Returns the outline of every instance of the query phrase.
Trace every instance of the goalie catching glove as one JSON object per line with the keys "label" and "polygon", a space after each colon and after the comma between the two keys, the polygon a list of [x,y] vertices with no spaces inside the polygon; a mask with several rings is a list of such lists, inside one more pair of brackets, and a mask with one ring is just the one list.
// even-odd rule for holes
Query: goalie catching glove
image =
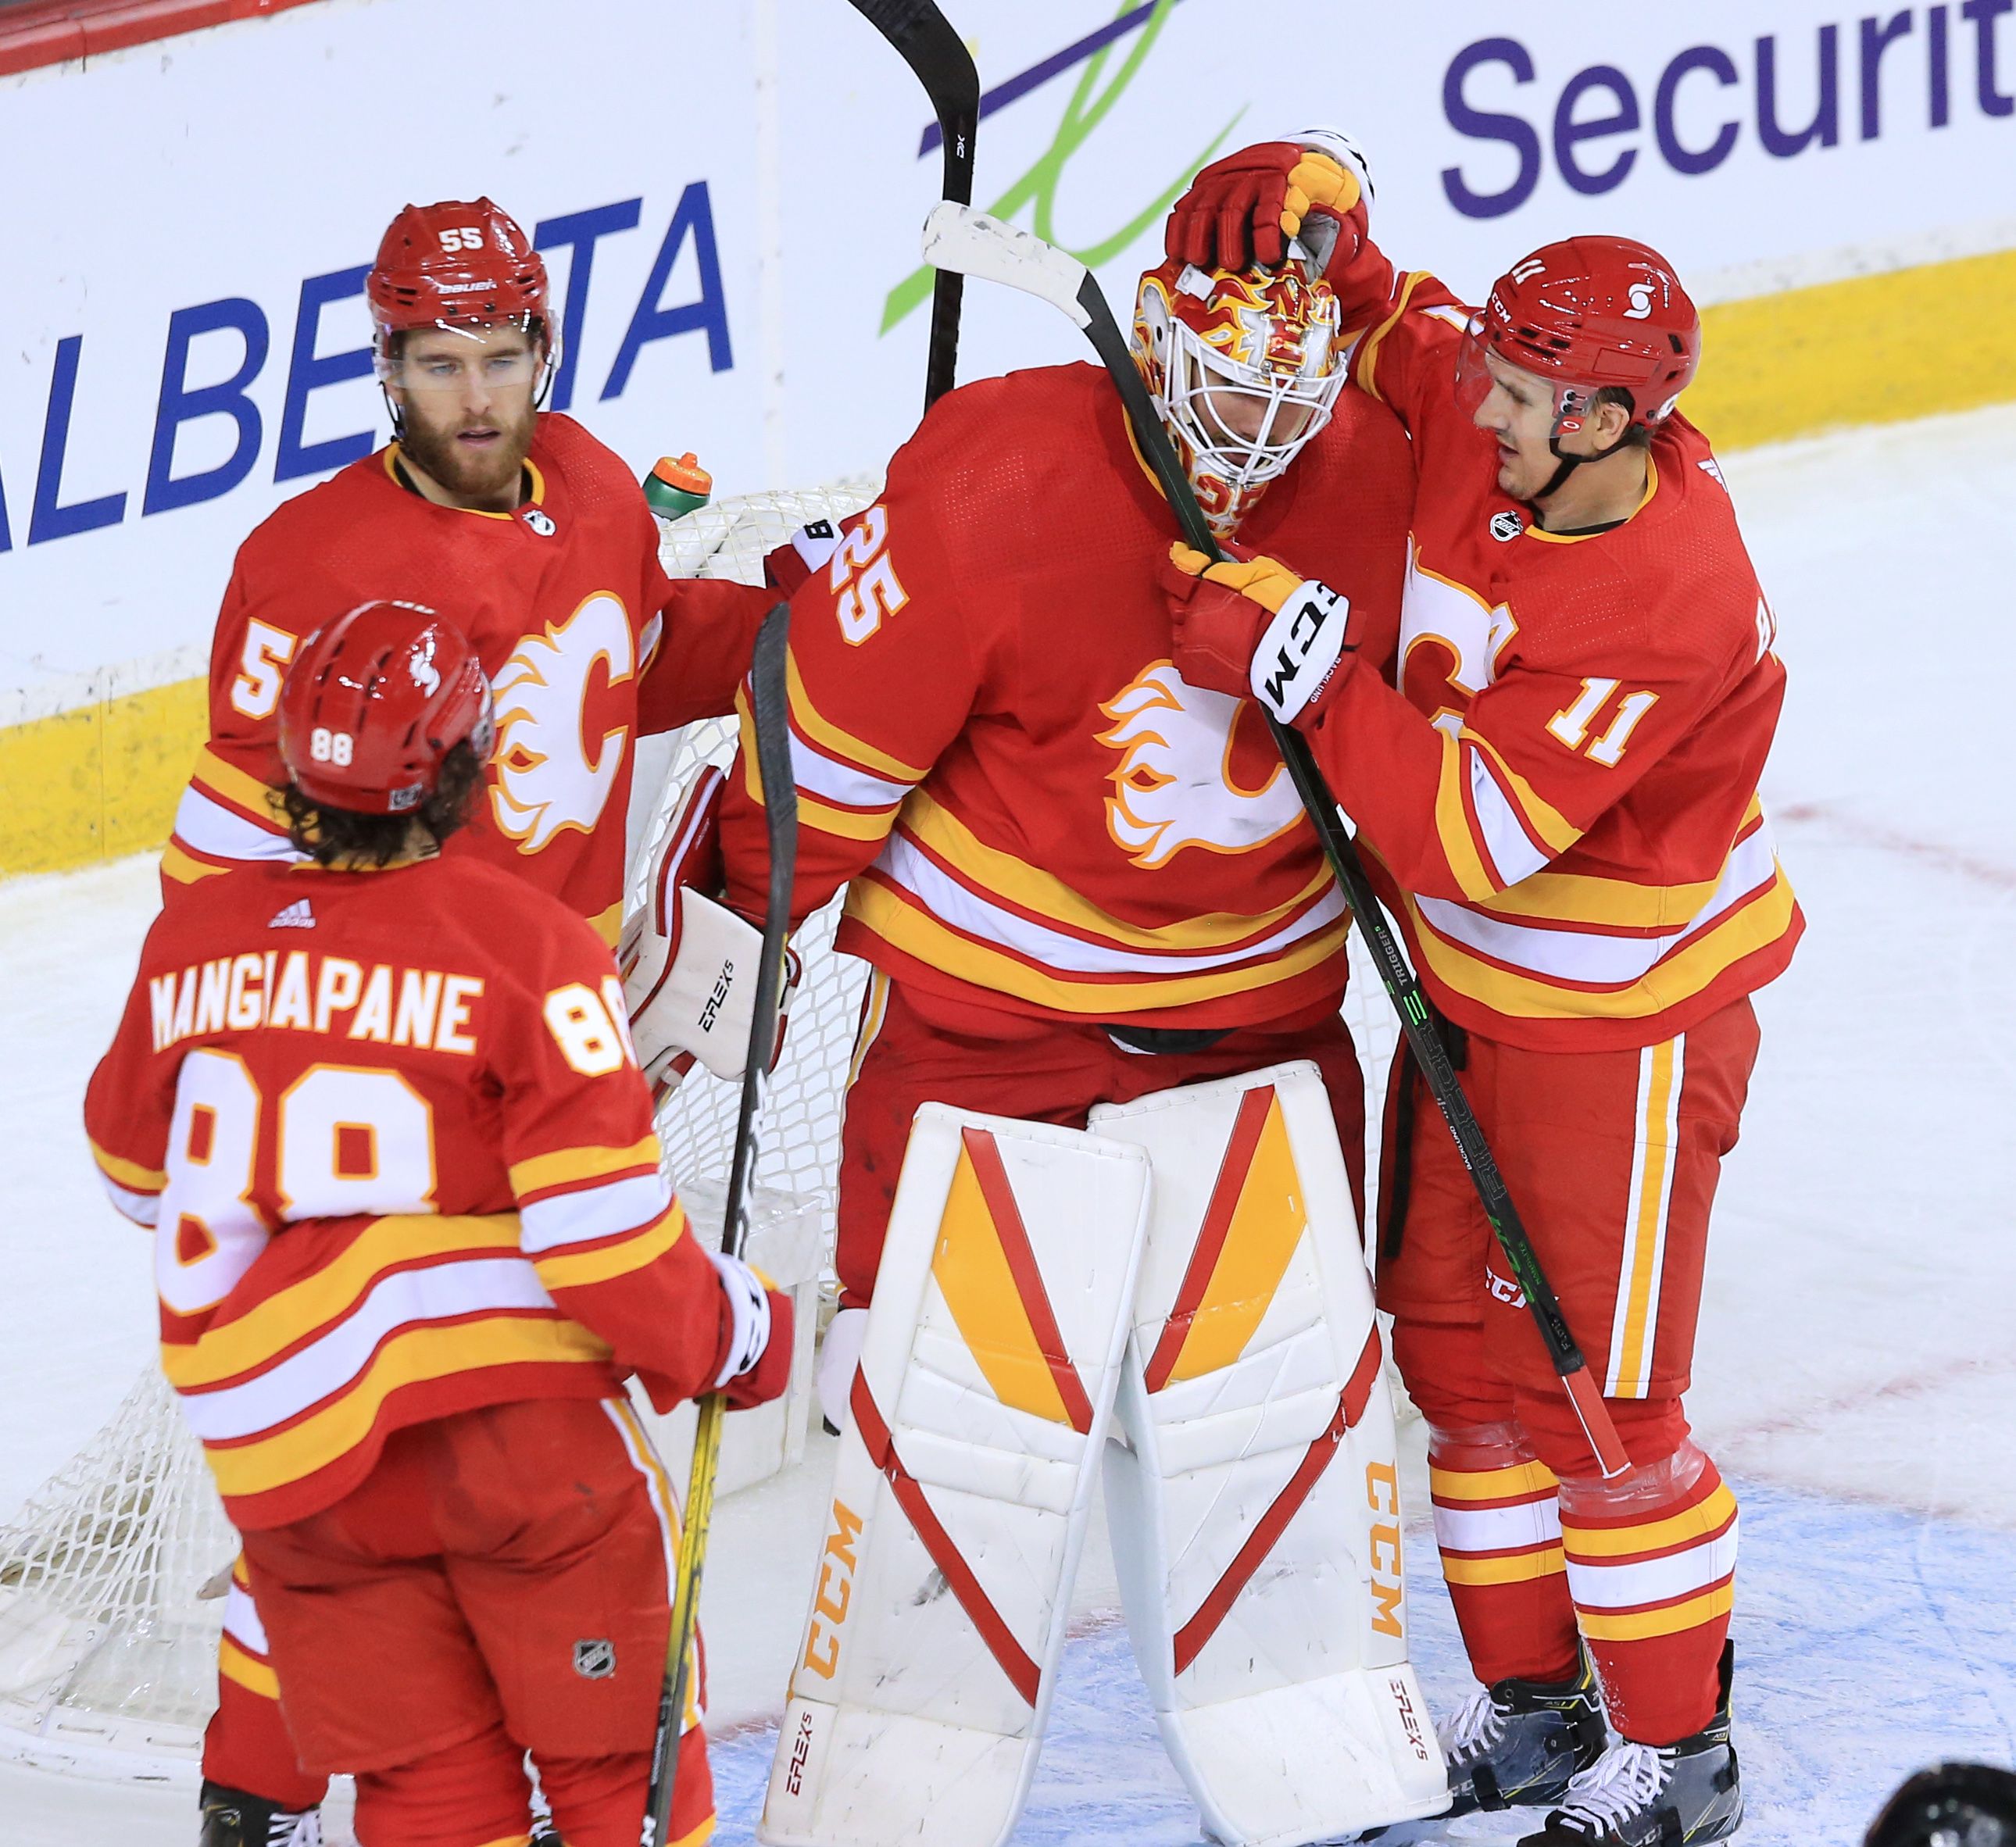
{"label": "goalie catching glove", "polygon": [[1286,565],[1265,556],[1214,563],[1203,553],[1180,542],[1173,545],[1162,578],[1172,615],[1174,664],[1183,679],[1193,686],[1255,699],[1281,722],[1308,729],[1319,720],[1324,702],[1355,661],[1355,642],[1348,635],[1349,599],[1318,581],[1301,579]]}
{"label": "goalie catching glove", "polygon": [[[725,776],[717,767],[704,768],[679,800],[651,847],[645,902],[625,923],[617,954],[635,1053],[658,1101],[677,1084],[697,1060],[718,1078],[736,1081],[743,1075],[751,1029],[762,941],[760,930],[709,894],[723,888],[717,825]],[[787,1014],[802,968],[796,952],[787,951],[769,1068],[773,1069],[783,1042]]]}

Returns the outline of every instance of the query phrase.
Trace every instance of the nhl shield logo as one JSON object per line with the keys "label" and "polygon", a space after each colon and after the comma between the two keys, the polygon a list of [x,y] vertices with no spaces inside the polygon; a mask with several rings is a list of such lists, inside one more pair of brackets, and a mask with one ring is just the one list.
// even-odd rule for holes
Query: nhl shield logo
{"label": "nhl shield logo", "polygon": [[524,509],[521,516],[524,524],[535,535],[542,538],[552,538],[557,531],[556,523],[542,509],[535,506]]}
{"label": "nhl shield logo", "polygon": [[1501,542],[1509,542],[1519,537],[1525,530],[1525,520],[1523,515],[1514,510],[1506,509],[1494,514],[1489,520],[1489,529],[1492,537]]}
{"label": "nhl shield logo", "polygon": [[589,1680],[603,1680],[612,1677],[616,1671],[616,1654],[613,1642],[607,1639],[585,1639],[577,1640],[574,1646],[574,1668],[578,1675]]}

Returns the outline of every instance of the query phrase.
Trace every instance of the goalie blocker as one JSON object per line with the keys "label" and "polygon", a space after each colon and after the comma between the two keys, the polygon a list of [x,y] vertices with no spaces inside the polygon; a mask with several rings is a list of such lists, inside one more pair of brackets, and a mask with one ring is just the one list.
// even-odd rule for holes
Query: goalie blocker
{"label": "goalie blocker", "polygon": [[866,1847],[899,1837],[930,1847],[991,1847],[1010,1836],[1034,1774],[1097,1461],[1106,1466],[1108,1522],[1131,1638],[1167,1746],[1216,1839],[1287,1847],[1438,1812],[1448,1800],[1442,1758],[1407,1657],[1396,1455],[1383,1354],[1341,1151],[1317,1068],[1302,1061],[1095,1109],[1084,1132],[924,1105],[906,1153],[838,1457],[827,1531],[758,1837],[775,1847]]}
{"label": "goalie blocker", "polygon": [[[704,766],[669,809],[649,846],[644,902],[625,920],[617,952],[635,1053],[660,1104],[697,1060],[718,1078],[740,1080],[749,1047],[761,952],[761,930],[718,899],[722,881],[717,820],[725,779],[718,767]],[[783,1045],[790,1005],[802,970],[796,952],[788,952],[771,1057],[772,1069]]]}

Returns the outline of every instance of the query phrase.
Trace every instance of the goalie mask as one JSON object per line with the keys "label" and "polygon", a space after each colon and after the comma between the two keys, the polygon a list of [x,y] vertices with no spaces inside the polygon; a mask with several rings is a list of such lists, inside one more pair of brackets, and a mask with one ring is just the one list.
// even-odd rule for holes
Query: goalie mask
{"label": "goalie mask", "polygon": [[1133,327],[1136,358],[1202,507],[1216,534],[1226,537],[1329,420],[1348,374],[1339,306],[1330,285],[1292,261],[1278,271],[1209,272],[1171,261],[1143,275]]}

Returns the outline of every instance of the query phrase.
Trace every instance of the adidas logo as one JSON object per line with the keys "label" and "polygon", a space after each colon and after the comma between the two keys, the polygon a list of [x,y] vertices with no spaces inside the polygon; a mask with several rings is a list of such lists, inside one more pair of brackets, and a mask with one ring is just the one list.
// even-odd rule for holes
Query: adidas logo
{"label": "adidas logo", "polygon": [[288,905],[270,920],[268,928],[293,927],[313,928],[316,924],[316,920],[308,901],[304,898]]}

